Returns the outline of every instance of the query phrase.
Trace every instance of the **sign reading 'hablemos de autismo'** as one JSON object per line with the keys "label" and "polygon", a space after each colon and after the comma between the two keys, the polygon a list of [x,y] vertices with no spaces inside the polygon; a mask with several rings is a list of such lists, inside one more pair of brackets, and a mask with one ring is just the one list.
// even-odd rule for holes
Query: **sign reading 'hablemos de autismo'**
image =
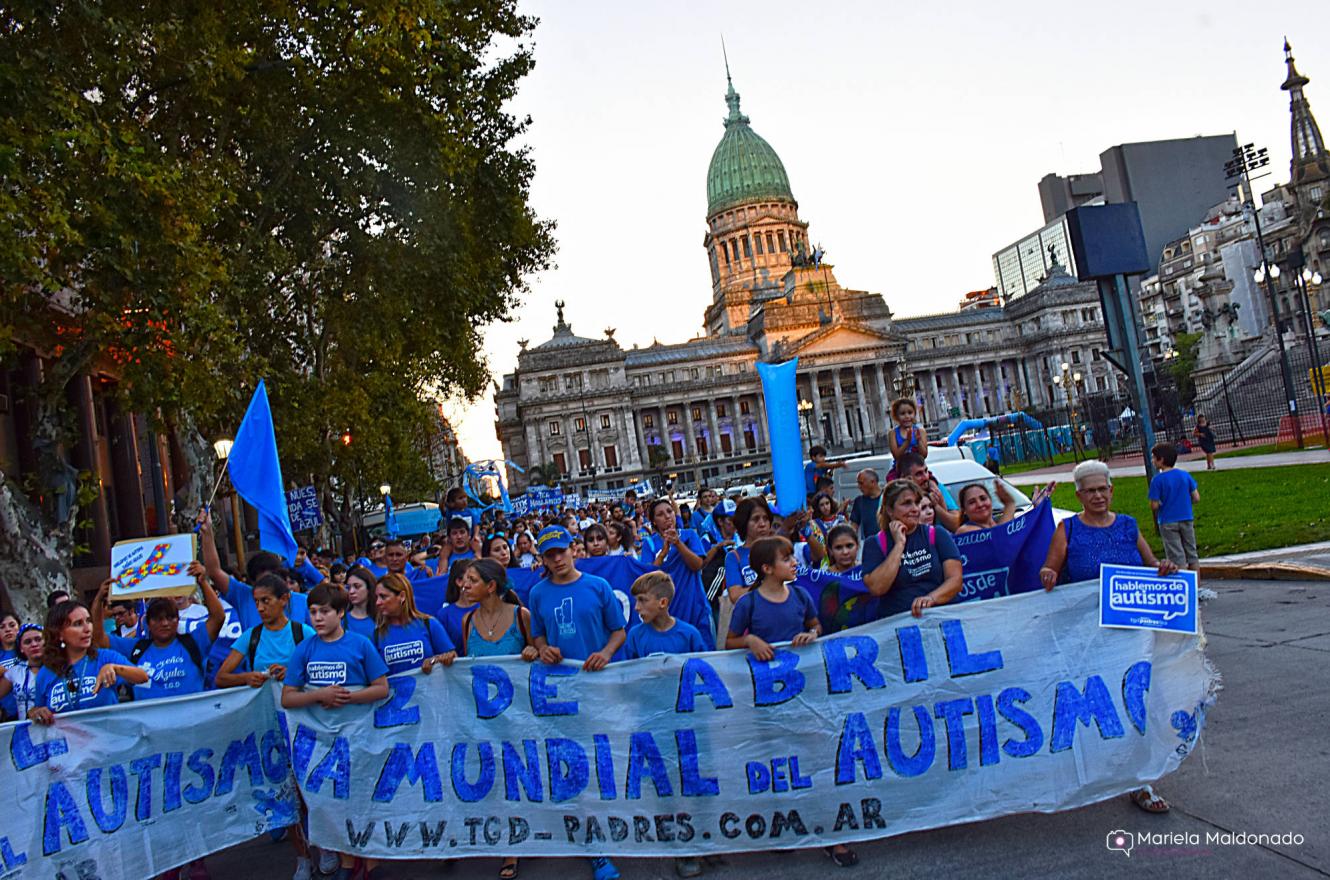
{"label": "sign reading 'hablemos de autismo'", "polygon": [[1196,572],[1183,570],[1169,575],[1159,575],[1156,568],[1102,564],[1100,578],[1100,625],[1104,627],[1149,629],[1193,634],[1197,632],[1198,581]]}
{"label": "sign reading 'hablemos de autismo'", "polygon": [[1097,585],[1085,584],[929,610],[923,619],[898,616],[777,653],[768,663],[741,651],[650,657],[587,673],[575,664],[527,664],[513,657],[462,661],[425,677],[418,672],[393,678],[393,697],[381,706],[316,707],[288,712],[293,768],[308,808],[311,840],[328,849],[381,858],[617,854],[652,856],[806,847],[869,839],[1018,812],[1066,810],[1125,792],[1174,770],[1195,745],[1216,684],[1195,635],[1101,628]]}

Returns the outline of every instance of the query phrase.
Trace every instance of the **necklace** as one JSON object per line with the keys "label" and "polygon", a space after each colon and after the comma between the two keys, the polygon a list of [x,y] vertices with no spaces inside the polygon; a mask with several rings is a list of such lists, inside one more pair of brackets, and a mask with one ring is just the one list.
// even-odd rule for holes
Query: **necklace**
{"label": "necklace", "polygon": [[487,637],[492,638],[499,621],[502,614],[502,609],[497,613],[492,620],[487,622],[483,617],[481,613],[482,609],[478,607],[476,613],[477,622],[485,628]]}

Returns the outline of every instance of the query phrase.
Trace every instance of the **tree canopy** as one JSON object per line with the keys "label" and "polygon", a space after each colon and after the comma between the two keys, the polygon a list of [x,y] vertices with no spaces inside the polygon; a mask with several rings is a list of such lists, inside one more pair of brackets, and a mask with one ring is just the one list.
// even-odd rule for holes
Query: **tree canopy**
{"label": "tree canopy", "polygon": [[[478,331],[490,322],[508,320],[530,274],[550,264],[553,224],[537,218],[527,202],[534,164],[518,140],[529,122],[504,110],[533,61],[528,40],[536,23],[509,0],[312,2],[239,0],[215,5],[78,1],[55,4],[18,1],[0,11],[0,358],[33,347],[45,357],[43,425],[58,449],[72,425],[65,387],[72,377],[100,363],[111,366],[129,407],[167,420],[188,415],[207,439],[234,431],[258,377],[267,377],[285,473],[295,480],[392,481],[395,494],[426,491],[431,480],[420,452],[435,415],[429,398],[444,394],[477,395],[489,378]],[[355,440],[348,446],[336,439],[349,427]]]}

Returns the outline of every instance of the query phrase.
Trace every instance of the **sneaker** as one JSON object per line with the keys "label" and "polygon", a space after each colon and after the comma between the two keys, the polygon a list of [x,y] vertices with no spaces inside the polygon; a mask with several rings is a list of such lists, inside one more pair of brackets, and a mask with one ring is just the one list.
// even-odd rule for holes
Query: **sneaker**
{"label": "sneaker", "polygon": [[606,857],[597,857],[589,859],[593,872],[593,876],[594,880],[619,880],[620,876],[619,872],[610,859]]}
{"label": "sneaker", "polygon": [[338,871],[341,866],[340,857],[335,851],[319,849],[318,868],[319,873],[325,875],[331,875]]}
{"label": "sneaker", "polygon": [[675,859],[674,869],[677,876],[684,879],[700,877],[703,872],[703,867],[701,862],[697,858],[689,857]]}
{"label": "sneaker", "polygon": [[309,858],[305,857],[298,857],[296,869],[292,880],[313,880],[313,866]]}

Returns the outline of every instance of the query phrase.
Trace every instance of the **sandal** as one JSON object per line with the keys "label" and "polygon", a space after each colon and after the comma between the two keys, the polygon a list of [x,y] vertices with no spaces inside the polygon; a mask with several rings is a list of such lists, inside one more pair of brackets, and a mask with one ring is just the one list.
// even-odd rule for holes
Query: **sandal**
{"label": "sandal", "polygon": [[1170,806],[1166,800],[1154,793],[1151,787],[1147,786],[1129,793],[1129,798],[1136,806],[1147,813],[1158,814],[1166,813],[1170,810]]}
{"label": "sandal", "polygon": [[829,846],[825,848],[825,851],[837,867],[846,868],[857,865],[859,861],[857,854],[847,846],[842,845],[843,851],[837,852],[837,846]]}
{"label": "sandal", "polygon": [[498,874],[500,880],[516,880],[519,873],[518,860],[514,858],[511,862],[504,863]]}

